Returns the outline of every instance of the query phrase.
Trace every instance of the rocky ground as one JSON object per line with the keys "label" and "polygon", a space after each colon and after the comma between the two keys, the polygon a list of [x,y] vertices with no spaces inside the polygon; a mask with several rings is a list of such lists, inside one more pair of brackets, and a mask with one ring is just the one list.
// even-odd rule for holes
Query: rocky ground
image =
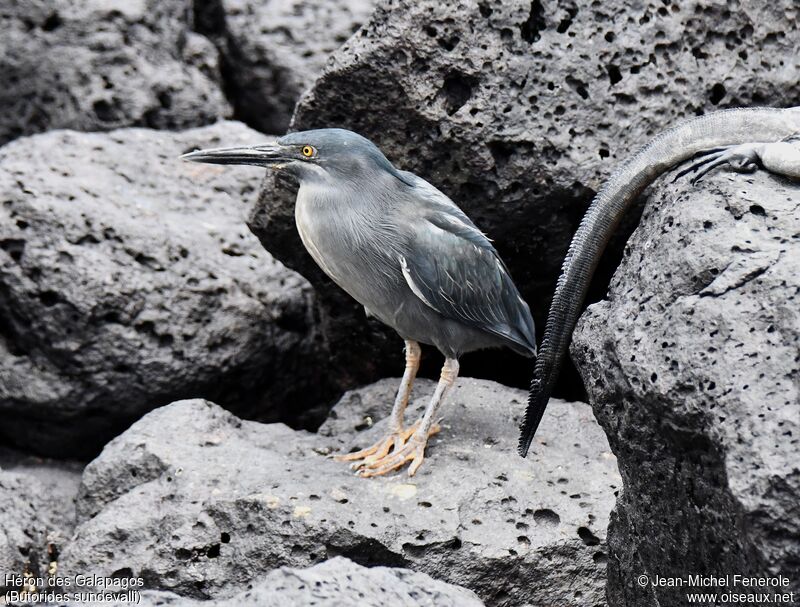
{"label": "rocky ground", "polygon": [[[282,574],[270,571],[282,566],[304,568],[327,562],[308,573],[338,571],[347,562],[327,560],[343,556],[363,566],[400,567],[429,575],[395,574],[434,593],[447,588],[427,576],[470,589],[488,605],[603,605],[606,561],[605,530],[620,482],[615,459],[587,404],[556,402],[528,461],[514,457],[515,437],[526,393],[487,381],[462,379],[455,388],[442,433],[431,441],[426,464],[412,481],[404,474],[370,480],[356,477],[346,464],[333,461],[328,455],[368,445],[384,432],[397,380],[386,380],[345,395],[317,434],[292,430],[284,425],[244,421],[207,400],[180,401],[151,412],[110,443],[83,472],[78,493],[50,504],[51,519],[33,505],[25,505],[18,518],[38,514],[41,531],[34,539],[9,536],[4,554],[16,572],[26,568],[19,549],[24,546],[31,571],[46,571],[56,559],[59,574],[69,577],[90,571],[99,576],[143,578],[146,587],[198,599],[234,599],[243,588],[256,584],[254,592],[266,594]],[[433,389],[433,382],[420,381],[408,416],[419,415]],[[7,472],[16,484],[3,484],[5,498],[12,502],[26,483],[20,474]],[[391,582],[391,591],[406,592],[398,581]],[[75,519],[68,505],[75,498]]]}
{"label": "rocky ground", "polygon": [[13,450],[3,449],[0,453],[0,514],[2,518],[0,529],[0,570],[3,574],[0,590],[6,589],[5,574],[21,574],[26,571],[39,575],[47,572],[50,562],[58,560],[60,547],[64,546],[71,536],[76,521],[75,500],[80,484],[82,465],[77,462],[46,461],[34,456],[29,456]]}
{"label": "rocky ground", "polygon": [[227,598],[207,601],[193,600],[164,591],[146,591],[140,604],[146,607],[161,605],[180,607],[261,607],[265,605],[299,605],[333,604],[345,607],[383,607],[387,605],[396,605],[400,607],[480,607],[484,605],[474,593],[462,588],[437,581],[426,575],[399,568],[372,567],[367,569],[343,557],[335,557],[329,560],[305,569],[295,569],[284,567],[272,571],[250,589]]}
{"label": "rocky ground", "polygon": [[[773,175],[714,173],[696,186],[669,175],[647,193],[617,235],[597,277],[571,351],[579,372],[566,372],[550,407],[527,461],[515,456],[517,426],[527,394],[502,384],[526,385],[531,362],[501,351],[469,356],[419,475],[361,479],[328,455],[369,445],[384,431],[401,361],[401,342],[339,291],[314,265],[295,234],[292,185],[250,169],[185,164],[177,156],[193,149],[260,142],[289,129],[344,126],[372,138],[398,167],[419,173],[456,200],[494,240],[541,327],[569,239],[596,189],[629,152],[678,119],[734,105],[797,105],[800,101],[796,3],[790,0],[595,3],[513,0],[134,0],[129,2],[0,0],[0,504],[0,605],[21,585],[4,577],[91,574],[143,581],[142,605],[435,605],[648,607],[685,604],[681,591],[637,584],[639,575],[735,574],[788,577],[787,591],[800,592],[800,475],[795,458],[800,431],[798,185]],[[419,413],[433,384],[420,379],[408,416]],[[442,359],[427,352],[422,375],[435,373]]]}

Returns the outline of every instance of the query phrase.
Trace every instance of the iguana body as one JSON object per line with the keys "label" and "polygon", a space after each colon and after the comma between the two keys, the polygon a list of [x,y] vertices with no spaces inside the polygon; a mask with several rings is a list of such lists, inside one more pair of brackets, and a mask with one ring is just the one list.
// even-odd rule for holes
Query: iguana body
{"label": "iguana body", "polygon": [[581,309],[589,284],[602,252],[626,211],[643,191],[661,175],[682,162],[702,153],[708,154],[681,174],[700,169],[696,179],[717,166],[728,164],[736,170],[749,171],[760,166],[771,172],[800,180],[800,107],[786,109],[762,108],[724,110],[688,120],[658,135],[622,165],[599,190],[570,244],[554,294],[536,364],[519,445],[520,455],[526,455],[549,399]]}

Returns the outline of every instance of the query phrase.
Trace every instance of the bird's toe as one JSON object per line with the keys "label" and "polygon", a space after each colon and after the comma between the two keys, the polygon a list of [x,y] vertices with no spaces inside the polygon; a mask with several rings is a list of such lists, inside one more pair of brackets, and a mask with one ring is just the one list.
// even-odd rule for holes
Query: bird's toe
{"label": "bird's toe", "polygon": [[[392,433],[377,442],[371,446],[355,452],[344,454],[335,455],[333,460],[344,462],[352,462],[357,460],[380,459],[386,456],[393,445],[395,445],[398,439],[398,434]],[[354,466],[358,467],[363,463],[357,462]]]}
{"label": "bird's toe", "polygon": [[416,473],[419,468],[422,464],[424,460],[424,446],[423,449],[417,451],[409,467],[408,474],[409,477],[413,477]]}
{"label": "bird's toe", "polygon": [[425,443],[413,439],[398,451],[394,452],[382,459],[374,462],[368,466],[364,466],[356,473],[360,476],[367,478],[386,474],[401,467],[410,461],[412,463],[409,469],[409,477],[414,475],[424,459]]}
{"label": "bird's toe", "polygon": [[432,424],[425,437],[420,436],[420,427],[423,420],[419,419],[407,428],[389,434],[371,446],[356,452],[334,456],[335,461],[353,462],[350,467],[358,475],[364,477],[379,476],[401,467],[407,462],[412,461],[409,471],[410,476],[414,475],[424,459],[424,452],[428,438],[441,431],[441,427],[439,421]]}

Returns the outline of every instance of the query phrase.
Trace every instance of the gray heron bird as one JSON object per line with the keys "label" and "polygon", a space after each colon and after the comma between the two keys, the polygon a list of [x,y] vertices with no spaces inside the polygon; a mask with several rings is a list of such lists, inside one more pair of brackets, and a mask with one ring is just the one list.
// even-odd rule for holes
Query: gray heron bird
{"label": "gray heron bird", "polygon": [[[422,463],[428,438],[438,431],[438,411],[458,375],[460,355],[479,349],[506,346],[528,358],[537,355],[532,314],[491,242],[453,201],[422,178],[394,167],[374,143],[356,133],[341,129],[322,129],[290,133],[271,144],[202,150],[183,155],[184,160],[217,164],[253,165],[287,173],[299,182],[295,211],[297,229],[304,245],[321,269],[340,287],[366,308],[366,312],[394,329],[405,342],[406,365],[391,414],[388,434],[374,445],[360,451],[337,456],[338,460],[351,461],[361,476],[379,476],[410,463],[408,474],[413,476]],[[420,343],[435,346],[445,357],[438,385],[421,419],[406,427],[403,417],[420,361]]]}

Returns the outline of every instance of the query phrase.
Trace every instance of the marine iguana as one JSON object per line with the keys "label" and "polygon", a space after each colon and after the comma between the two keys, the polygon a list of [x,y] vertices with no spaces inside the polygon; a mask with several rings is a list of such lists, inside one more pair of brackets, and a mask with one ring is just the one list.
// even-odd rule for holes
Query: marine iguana
{"label": "marine iguana", "polygon": [[659,134],[621,165],[601,187],[575,233],[562,266],[536,362],[518,448],[520,455],[525,458],[547,405],[582,307],[591,278],[605,247],[625,213],[647,186],[668,170],[693,157],[698,159],[679,173],[676,178],[696,171],[692,184],[714,168],[724,165],[741,172],[751,172],[759,168],[794,179],[800,179],[800,106],[786,109],[768,108],[741,108],[724,110],[690,119]]}

